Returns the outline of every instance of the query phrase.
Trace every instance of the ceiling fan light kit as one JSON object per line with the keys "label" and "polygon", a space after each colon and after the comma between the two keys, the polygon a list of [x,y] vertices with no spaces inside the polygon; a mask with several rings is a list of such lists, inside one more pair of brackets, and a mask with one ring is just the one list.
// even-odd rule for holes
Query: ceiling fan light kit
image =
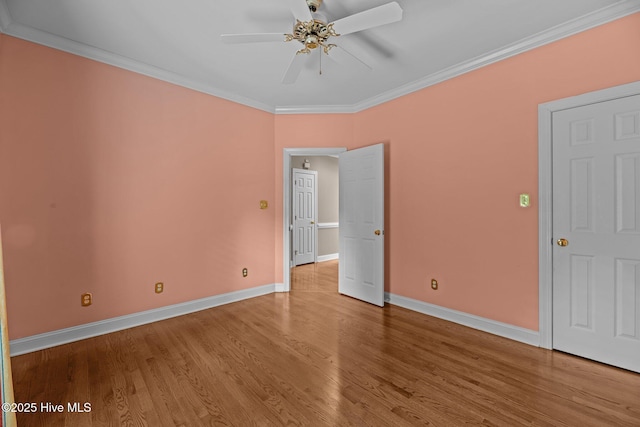
{"label": "ceiling fan light kit", "polygon": [[330,49],[336,46],[335,44],[326,43],[329,38],[339,36],[333,28],[333,24],[327,24],[319,20],[313,19],[313,20],[306,22],[297,21],[293,28],[293,34],[285,34],[285,41],[297,40],[305,46],[296,54],[309,53],[320,45],[326,54],[328,54]]}
{"label": "ceiling fan light kit", "polygon": [[[397,2],[392,2],[328,23],[326,17],[317,10],[322,4],[324,0],[287,0],[291,11],[296,21],[290,34],[284,34],[284,42],[296,40],[304,46],[297,51],[281,82],[287,84],[295,82],[302,68],[302,63],[297,59],[300,54],[309,54],[320,46],[323,52],[328,55],[330,50],[335,49],[340,51],[339,58],[348,59],[365,66],[370,70],[371,67],[352,54],[334,43],[330,43],[330,38],[357,32],[398,21],[402,19],[402,9]],[[239,43],[262,42],[282,40],[281,35],[277,33],[265,33],[261,34],[221,34],[222,41],[226,43]]]}

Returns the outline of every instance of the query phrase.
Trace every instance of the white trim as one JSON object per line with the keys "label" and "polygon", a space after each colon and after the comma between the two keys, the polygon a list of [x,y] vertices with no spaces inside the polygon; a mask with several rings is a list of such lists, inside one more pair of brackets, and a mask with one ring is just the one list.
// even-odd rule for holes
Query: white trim
{"label": "white trim", "polygon": [[539,105],[538,110],[538,165],[539,229],[539,323],[540,347],[552,349],[552,306],[553,302],[552,295],[553,276],[552,255],[552,238],[553,234],[552,223],[552,118],[553,112],[640,94],[640,82],[635,82],[554,101]]}
{"label": "white trim", "polygon": [[284,292],[284,284],[282,283],[276,283],[275,286],[275,292],[278,293]]}
{"label": "white trim", "polygon": [[356,113],[480,68],[595,27],[640,11],[640,0],[624,0],[605,7],[586,15],[567,22],[470,60],[463,62],[400,87],[369,98],[352,105],[288,106],[275,106],[235,94],[202,82],[192,79],[109,52],[19,24],[11,19],[6,0],[0,0],[0,32],[16,37],[88,58],[195,90],[275,114]]}
{"label": "white trim", "polygon": [[339,222],[327,222],[325,223],[318,223],[317,225],[318,229],[324,229],[339,228]]}
{"label": "white trim", "polygon": [[481,317],[435,305],[421,301],[385,292],[385,301],[391,304],[424,314],[428,315],[459,324],[506,338],[534,346],[539,346],[539,332],[528,329]]}
{"label": "white trim", "polygon": [[324,262],[328,261],[335,260],[339,259],[339,253],[336,253],[332,254],[322,255],[318,256],[317,262]]}
{"label": "white trim", "polygon": [[360,104],[356,104],[352,105],[324,105],[280,106],[274,106],[274,113],[283,115],[292,114],[349,114],[361,111],[356,107]]}
{"label": "white trim", "polygon": [[640,11],[640,0],[627,0],[610,5],[578,18],[569,21],[495,50],[470,60],[465,61],[412,82],[349,106],[319,106],[315,107],[307,106],[295,107],[291,106],[275,107],[275,114],[345,113],[356,113],[453,78],[480,68],[562,39],[593,28]]}
{"label": "white trim", "polygon": [[230,303],[269,294],[275,292],[276,284],[271,284],[186,302],[141,312],[63,329],[14,340],[10,341],[10,356],[15,356],[64,344],[142,325],[211,308]]}
{"label": "white trim", "polygon": [[[197,80],[129,58],[114,53],[35,29],[9,20],[9,25],[3,25],[4,31],[8,35],[83,57],[160,80],[220,98],[271,113],[275,112],[274,107],[250,98],[242,96]],[[5,1],[0,0],[0,4],[4,5]],[[0,5],[0,14],[2,10]]]}
{"label": "white trim", "polygon": [[328,156],[337,155],[347,150],[339,146],[334,148],[283,148],[283,216],[282,214],[283,221],[283,254],[282,258],[283,266],[283,281],[282,292],[290,292],[290,272],[291,264],[290,259],[291,207],[291,156]]}

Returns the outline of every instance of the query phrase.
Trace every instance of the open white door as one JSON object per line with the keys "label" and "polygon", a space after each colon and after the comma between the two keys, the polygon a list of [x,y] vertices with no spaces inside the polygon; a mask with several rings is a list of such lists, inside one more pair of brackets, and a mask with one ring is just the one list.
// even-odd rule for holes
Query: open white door
{"label": "open white door", "polygon": [[339,293],[380,306],[384,306],[384,144],[379,144],[345,152],[339,155],[339,172],[340,176],[339,193],[339,242],[340,246],[339,265]]}

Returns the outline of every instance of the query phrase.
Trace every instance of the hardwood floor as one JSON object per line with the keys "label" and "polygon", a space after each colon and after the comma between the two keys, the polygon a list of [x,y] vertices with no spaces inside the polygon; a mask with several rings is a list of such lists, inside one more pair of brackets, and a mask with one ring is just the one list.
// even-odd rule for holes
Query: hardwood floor
{"label": "hardwood floor", "polygon": [[423,425],[448,426],[468,425],[511,426],[640,426],[640,375],[556,352],[539,349],[389,305],[379,308],[338,294],[334,279],[337,274],[336,262],[294,268],[291,294],[272,294],[160,322],[12,358],[16,402],[91,403],[91,412],[18,414],[18,426],[248,426],[253,425],[360,426]]}
{"label": "hardwood floor", "polygon": [[338,294],[338,260],[319,263],[314,263],[299,266],[291,269],[291,292],[324,292]]}

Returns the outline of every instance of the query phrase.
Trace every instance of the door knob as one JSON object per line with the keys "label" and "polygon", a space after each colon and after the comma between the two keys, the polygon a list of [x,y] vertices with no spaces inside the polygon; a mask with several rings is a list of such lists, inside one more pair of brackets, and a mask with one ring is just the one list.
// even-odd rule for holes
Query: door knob
{"label": "door knob", "polygon": [[310,224],[313,224],[311,225],[315,224],[315,221],[311,221]]}
{"label": "door knob", "polygon": [[380,234],[381,236],[381,230],[376,230],[375,229],[374,234],[379,236]]}
{"label": "door knob", "polygon": [[568,246],[569,242],[567,239],[561,238],[557,240],[557,245],[563,247]]}

